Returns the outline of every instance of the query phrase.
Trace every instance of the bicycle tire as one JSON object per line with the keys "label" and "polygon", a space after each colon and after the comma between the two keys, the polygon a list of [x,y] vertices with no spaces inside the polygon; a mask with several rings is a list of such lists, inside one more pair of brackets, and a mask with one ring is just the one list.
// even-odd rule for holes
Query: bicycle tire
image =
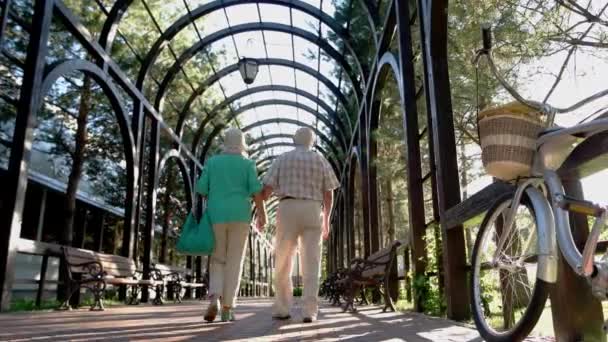
{"label": "bicycle tire", "polygon": [[[491,328],[487,322],[482,308],[478,305],[476,289],[481,287],[481,284],[476,285],[476,281],[481,278],[475,275],[480,270],[475,266],[477,258],[479,257],[481,245],[485,231],[492,226],[490,221],[501,207],[504,207],[506,201],[511,201],[513,195],[508,193],[499,196],[485,216],[480,227],[475,243],[472,254],[470,278],[470,300],[474,322],[480,334],[486,341],[493,342],[521,341],[527,337],[533,329],[538,321],[543,311],[549,292],[549,284],[536,276],[536,280],[529,303],[524,313],[517,323],[510,330],[499,332]],[[522,197],[522,202],[530,211],[534,219],[534,225],[538,221],[533,207],[525,192]]]}

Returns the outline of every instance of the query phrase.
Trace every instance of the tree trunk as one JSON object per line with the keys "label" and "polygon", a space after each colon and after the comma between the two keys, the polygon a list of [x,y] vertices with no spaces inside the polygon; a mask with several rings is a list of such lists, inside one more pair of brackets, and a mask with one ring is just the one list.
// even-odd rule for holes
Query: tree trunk
{"label": "tree trunk", "polygon": [[75,137],[75,148],[72,157],[72,166],[68,180],[64,208],[64,227],[61,242],[66,245],[71,245],[73,238],[73,226],[76,207],[76,196],[79,184],[81,179],[85,156],[87,140],[87,120],[91,108],[92,82],[90,76],[86,75],[84,77],[80,100],[80,105],[77,120],[77,125]]}
{"label": "tree trunk", "polygon": [[388,222],[387,223],[388,227],[387,232],[389,243],[396,240],[395,232],[394,211],[394,205],[393,192],[392,179],[387,177],[385,185],[385,190],[387,193],[387,218]]}
{"label": "tree trunk", "polygon": [[167,168],[167,181],[163,198],[163,230],[159,258],[159,263],[165,263],[167,258],[168,239],[168,235],[170,226],[172,213],[170,199],[171,201],[171,194],[174,190],[174,173],[172,168]]}

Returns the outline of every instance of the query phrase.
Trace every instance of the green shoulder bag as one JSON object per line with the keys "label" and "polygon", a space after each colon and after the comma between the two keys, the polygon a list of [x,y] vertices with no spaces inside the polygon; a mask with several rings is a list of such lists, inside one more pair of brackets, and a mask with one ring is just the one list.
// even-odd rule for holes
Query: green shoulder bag
{"label": "green shoulder bag", "polygon": [[213,253],[215,245],[215,238],[211,222],[206,210],[199,223],[197,222],[195,217],[192,212],[189,213],[183,226],[176,247],[177,251],[182,254],[195,256],[210,255]]}

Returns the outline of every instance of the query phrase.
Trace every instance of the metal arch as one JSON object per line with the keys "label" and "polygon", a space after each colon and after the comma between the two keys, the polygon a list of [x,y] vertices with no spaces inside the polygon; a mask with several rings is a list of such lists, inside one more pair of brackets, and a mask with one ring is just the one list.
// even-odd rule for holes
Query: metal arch
{"label": "metal arch", "polygon": [[[388,51],[383,54],[378,63],[377,71],[372,84],[372,91],[371,95],[372,103],[376,98],[378,89],[381,82],[384,82],[388,72],[392,71],[394,77],[397,82],[401,104],[405,104],[403,88],[403,81],[400,76],[400,68],[398,60],[394,53]],[[372,130],[377,126],[380,114],[379,111],[371,111],[368,120],[368,127]],[[367,137],[371,140],[371,135]]]}
{"label": "metal arch", "polygon": [[118,91],[110,77],[105,73],[96,65],[88,61],[82,60],[71,59],[59,61],[47,67],[39,94],[48,94],[56,81],[61,77],[76,72],[82,72],[92,77],[98,85],[100,85],[109,101],[115,113],[122,136],[125,151],[126,162],[131,164],[131,168],[127,170],[134,169],[137,158],[133,133],[129,121],[129,117]]}
{"label": "metal arch", "polygon": [[[268,149],[276,147],[294,147],[297,145],[292,142],[273,142],[275,143],[264,144],[259,146],[255,148],[250,151],[250,157],[255,158],[259,156],[258,154]],[[319,145],[315,145],[314,147],[325,156],[329,159],[332,155],[326,149]],[[338,164],[342,165],[342,161],[336,160]]]}
{"label": "metal arch", "polygon": [[139,174],[138,165],[138,157],[133,134],[129,121],[129,117],[118,91],[113,82],[106,73],[96,65],[88,61],[82,60],[66,60],[64,61],[59,61],[47,67],[38,93],[40,97],[49,93],[53,84],[61,77],[76,72],[81,72],[88,75],[100,86],[111,105],[117,120],[121,134],[126,162],[127,176],[127,183],[125,201],[125,214],[124,212],[125,223],[124,230],[130,232],[130,237],[127,241],[123,241],[123,252],[127,248],[128,252],[132,250],[134,241],[133,232],[135,228],[136,195]]}
{"label": "metal arch", "polygon": [[109,53],[118,30],[118,25],[120,21],[123,17],[130,5],[132,4],[133,0],[117,0],[112,7],[105,22],[99,37],[99,42],[102,47]]}
{"label": "metal arch", "polygon": [[[179,32],[199,18],[218,10],[233,6],[251,3],[263,3],[272,4],[297,9],[318,19],[332,29],[344,42],[351,52],[360,71],[362,68],[359,58],[354,52],[350,43],[350,37],[346,31],[331,17],[319,9],[313,6],[298,0],[216,0],[210,3],[202,5],[176,20],[157,40],[149,51],[145,58],[139,73],[137,81],[137,85],[140,90],[149,70],[162,50]],[[366,78],[361,73],[362,79]]]}
{"label": "metal arch", "polygon": [[[295,101],[278,99],[272,99],[270,100],[265,100],[252,103],[241,107],[237,109],[226,119],[226,123],[221,124],[216,127],[223,128],[230,122],[235,119],[241,114],[251,109],[265,106],[276,105],[283,105],[298,108],[308,112],[326,125],[331,130],[332,134],[337,136],[344,150],[347,145],[345,136],[343,131],[339,130],[332,122],[322,115],[316,112],[311,108]],[[205,127],[204,122],[203,122],[195,134],[193,141],[193,148],[199,144]]]}
{"label": "metal arch", "polygon": [[158,88],[155,101],[155,108],[158,110],[167,89],[169,85],[178,73],[179,69],[184,65],[198,53],[205,50],[208,46],[221,39],[241,33],[257,31],[274,31],[286,33],[298,36],[320,47],[340,65],[344,70],[355,90],[357,104],[360,102],[362,90],[356,75],[348,63],[344,55],[333,48],[327,41],[316,35],[303,29],[284,24],[274,23],[255,22],[242,24],[226,28],[215,32],[207,36],[193,45],[182,53],[175,61],[167,71]]}
{"label": "metal arch", "polygon": [[256,166],[259,167],[265,163],[268,162],[272,163],[272,161],[277,157],[273,155],[274,156],[268,156],[258,160],[256,160]]}
{"label": "metal arch", "polygon": [[273,124],[274,123],[278,124],[282,123],[291,124],[298,126],[306,127],[312,129],[318,137],[326,144],[331,145],[332,143],[331,139],[323,132],[314,126],[294,119],[284,118],[274,118],[272,119],[267,119],[258,121],[240,129],[245,133],[250,130],[254,128],[269,124]]}
{"label": "metal arch", "polygon": [[[317,79],[327,87],[342,105],[345,110],[348,108],[348,101],[345,96],[341,92],[337,86],[333,84],[330,80],[314,69],[304,64],[285,59],[275,58],[268,58],[266,59],[258,59],[258,63],[261,65],[276,65],[290,67],[301,71],[308,74]],[[205,91],[207,89],[222,78],[238,70],[238,63],[226,67],[202,82],[195,92],[193,92],[185,103],[183,108],[179,115],[178,121],[176,129],[176,133],[179,137],[182,132],[186,117],[192,104],[198,96],[201,96]],[[207,116],[204,121],[209,121],[213,117]]]}
{"label": "metal arch", "polygon": [[[249,144],[250,145],[261,143],[262,141],[272,139],[280,139],[278,138],[287,139],[293,139],[293,135],[291,134],[281,133],[277,133],[275,134],[263,135],[257,138],[252,140]],[[329,144],[330,148],[331,148],[337,152],[339,152],[334,144]]]}
{"label": "metal arch", "polygon": [[[316,96],[296,87],[281,85],[276,85],[268,85],[249,88],[235,94],[229,97],[213,108],[210,112],[214,114],[219,110],[246,96],[267,91],[279,91],[296,94],[296,95],[301,96],[319,105],[322,109],[326,111],[330,118],[337,123],[342,131],[347,131],[347,126],[346,128],[339,114],[331,109],[329,105]],[[348,127],[352,132],[352,124],[349,117],[346,116],[349,127]]]}
{"label": "metal arch", "polygon": [[164,154],[160,160],[158,164],[158,171],[156,174],[156,180],[157,184],[159,184],[162,171],[163,171],[167,163],[170,159],[174,159],[179,169],[186,188],[187,197],[188,211],[190,211],[193,207],[193,187],[187,163],[183,158],[179,151],[175,149],[171,149],[171,150]]}
{"label": "metal arch", "polygon": [[373,35],[373,39],[375,46],[377,52],[379,44],[378,39],[378,33],[376,29],[377,26],[380,21],[377,5],[376,7],[371,1],[367,0],[358,0],[359,4],[363,9],[365,11],[368,23],[370,26]]}
{"label": "metal arch", "polygon": [[[245,133],[251,129],[268,124],[277,123],[286,123],[295,125],[300,126],[307,127],[313,130],[319,139],[320,138],[324,142],[329,145],[333,144],[331,140],[321,131],[316,127],[297,120],[284,118],[277,118],[273,119],[268,119],[259,121],[243,128],[241,130]],[[221,126],[217,126],[207,139],[200,158],[201,160],[205,159],[211,147],[211,143],[219,133],[223,127]],[[193,154],[196,150],[196,146],[193,145]]]}
{"label": "metal arch", "polygon": [[[256,144],[273,139],[292,139],[294,135],[288,134],[271,134],[269,135],[265,135],[258,138],[253,141],[249,144],[250,146]],[[329,147],[334,155],[339,157],[340,153],[337,149],[332,143]],[[250,150],[250,155],[254,154],[256,150]],[[324,149],[323,147],[315,143],[315,147],[319,147]]]}

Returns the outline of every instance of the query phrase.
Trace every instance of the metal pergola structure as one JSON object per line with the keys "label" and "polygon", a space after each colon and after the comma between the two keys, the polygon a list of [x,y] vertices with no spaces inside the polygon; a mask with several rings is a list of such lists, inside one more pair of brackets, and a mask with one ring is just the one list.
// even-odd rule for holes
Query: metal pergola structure
{"label": "metal pergola structure", "polygon": [[[346,1],[349,11],[359,5],[370,25],[372,58],[368,62],[356,53],[357,47],[350,34],[350,19],[342,24],[328,13],[326,0],[315,6],[301,0],[216,0],[191,8],[189,0],[175,0],[185,8],[167,28],[162,29],[146,3],[142,0],[158,37],[139,59],[140,67],[134,82],[113,58],[112,48],[118,38],[124,39],[120,26],[137,0],[116,0],[109,9],[97,1],[106,18],[100,32],[91,32],[62,0],[36,0],[34,4],[26,58],[23,64],[23,80],[16,104],[17,112],[0,219],[0,285],[2,289],[1,308],[8,309],[15,276],[15,258],[22,244],[21,227],[34,126],[42,99],[59,78],[74,72],[86,73],[102,88],[114,111],[124,145],[128,183],[121,255],[136,258],[138,234],[143,234],[143,265],[145,277],[149,277],[152,260],[157,192],[160,174],[170,159],[176,161],[185,184],[189,209],[200,207],[201,199],[193,193],[194,183],[219,133],[236,119],[265,107],[289,107],[296,113],[296,118],[279,115],[246,123],[242,129],[253,135],[253,152],[261,169],[265,170],[276,155],[291,145],[284,127],[305,126],[313,128],[319,136],[318,151],[328,157],[341,180],[327,251],[328,272],[345,266],[354,255],[354,196],[359,191],[362,197],[364,257],[381,248],[378,229],[378,194],[374,160],[377,148],[371,133],[379,124],[380,91],[391,76],[399,87],[406,145],[411,258],[415,277],[426,273],[425,229],[434,222],[425,222],[424,182],[432,182],[433,212],[437,224],[446,210],[460,202],[460,196],[447,64],[447,0],[386,0],[383,6],[370,0]],[[444,283],[450,319],[468,318],[465,250],[462,226],[456,225],[442,230]],[[214,75],[196,84],[188,81],[191,92],[181,106],[166,100],[168,90],[178,75],[188,79],[186,64],[200,54],[208,54],[213,44],[227,39],[233,41],[236,58],[219,67],[212,65]],[[223,80],[236,73],[241,55],[235,36],[251,33],[261,34],[264,54],[258,58],[260,64],[268,68],[268,84],[259,84],[229,93]],[[52,21],[59,21],[91,57],[87,60],[77,58],[48,63],[48,41]],[[250,281],[272,268],[272,248],[266,238],[252,230],[249,241]],[[191,144],[181,139],[193,113],[191,106],[217,84],[225,100],[203,113]],[[266,43],[269,32],[289,34],[292,59],[272,55],[273,45]],[[227,10],[247,6],[257,6],[258,21],[231,25]],[[294,42],[298,38],[317,47],[316,69],[298,59]],[[227,27],[203,34],[196,21],[219,11],[224,13]],[[260,7],[265,4],[289,10],[289,24],[264,21]],[[421,170],[420,139],[427,134],[433,157],[430,174],[424,176]],[[175,51],[170,42],[186,29],[195,31],[197,37],[184,51]],[[421,53],[423,63],[424,97],[417,96],[413,51]],[[293,85],[276,84],[273,66],[293,70]],[[315,33],[294,24],[295,13],[303,13],[317,21]],[[165,51],[172,59],[157,79],[151,71]],[[2,32],[10,15],[11,0],[3,0],[0,28]],[[420,124],[417,103],[418,98],[426,100],[427,122]],[[257,100],[252,96],[266,92],[289,94],[289,97]],[[169,107],[177,113],[177,124],[173,128],[162,115]],[[202,258],[189,258],[187,265],[201,274]],[[316,89],[304,89],[301,74],[316,80]],[[160,150],[161,134],[171,140],[172,149]],[[362,188],[354,188],[354,170],[360,170]],[[332,44],[324,34],[330,30],[339,42]],[[338,76],[321,71],[328,62]],[[420,42],[412,39],[411,29],[419,29]],[[280,132],[268,133],[263,129],[271,124]],[[126,106],[119,94],[126,94],[130,105]],[[253,98],[248,104],[239,103],[244,98]],[[218,115],[226,109],[230,115]]]}

